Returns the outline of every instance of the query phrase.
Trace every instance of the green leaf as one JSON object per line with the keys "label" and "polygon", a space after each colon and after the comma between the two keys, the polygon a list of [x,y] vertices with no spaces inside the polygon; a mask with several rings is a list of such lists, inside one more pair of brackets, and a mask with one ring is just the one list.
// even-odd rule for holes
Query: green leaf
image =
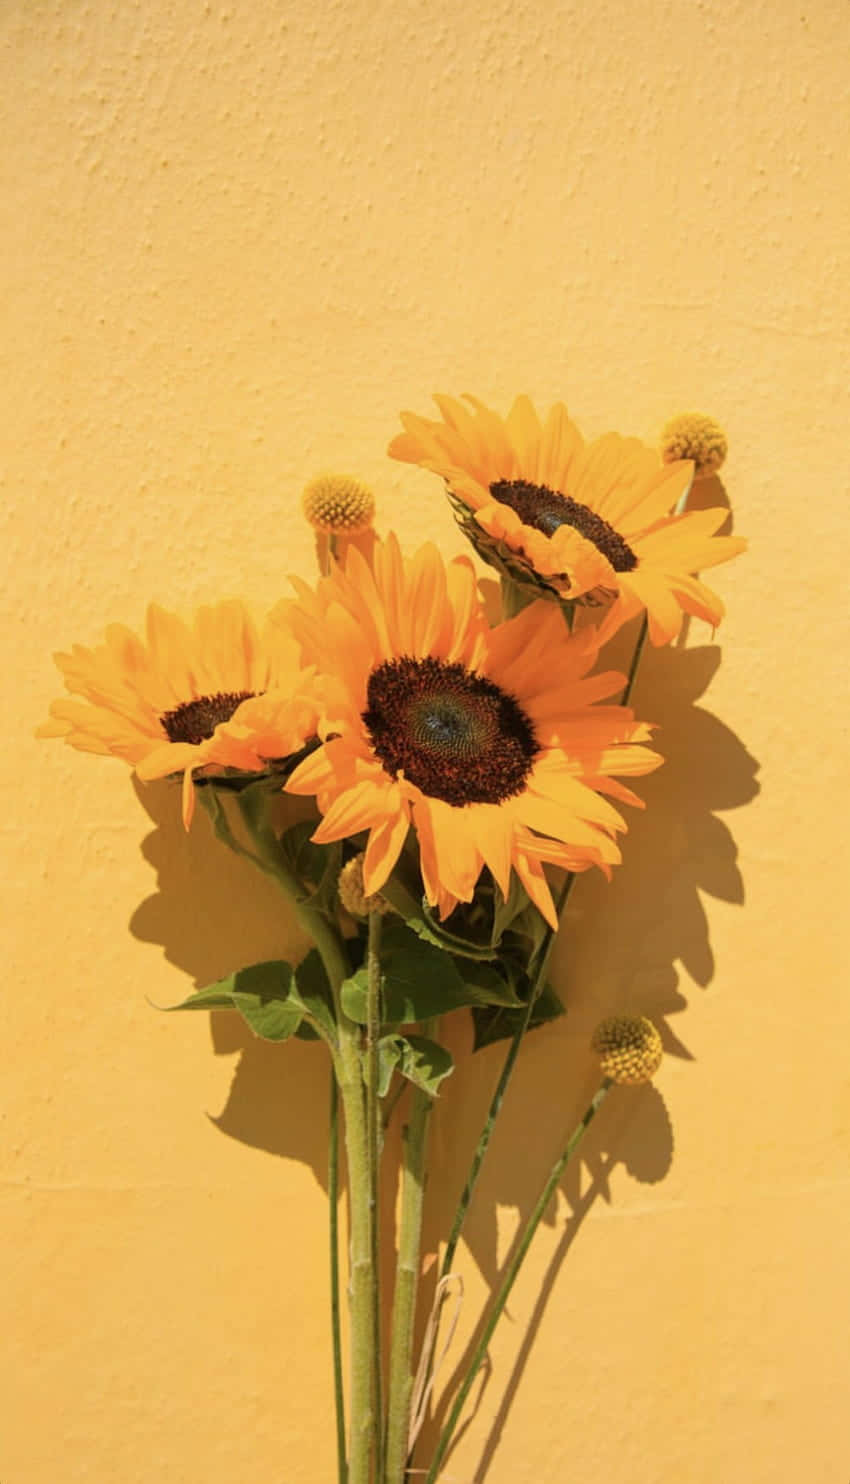
{"label": "green leaf", "polygon": [[335,1029],[331,991],[317,950],[313,948],[295,970],[287,961],[269,961],[246,967],[195,993],[170,1010],[199,1010],[230,1009],[238,1011],[256,1035],[266,1040],[283,1041],[295,1034],[310,1040],[318,1033],[333,1040]]}
{"label": "green leaf", "polygon": [[316,828],[316,820],[300,821],[286,830],[279,842],[279,850],[288,869],[297,880],[300,888],[297,900],[316,908],[328,908],[335,900],[343,847],[339,841],[329,845],[317,844],[310,839]]}
{"label": "green leaf", "polygon": [[340,995],[342,1010],[347,1017],[358,1024],[365,1025],[367,1021],[367,1013],[366,1009],[368,989],[368,976],[366,968],[360,968],[342,982]]}
{"label": "green leaf", "polygon": [[453,1071],[453,1061],[449,1052],[437,1042],[425,1037],[413,1035],[405,1036],[396,1033],[381,1038],[378,1044],[378,1095],[384,1098],[389,1088],[393,1072],[396,1066],[402,1075],[433,1097],[437,1095],[440,1083]]}
{"label": "green leaf", "polygon": [[494,881],[493,894],[493,913],[492,942],[494,946],[499,944],[504,934],[511,925],[529,905],[529,899],[526,891],[515,872],[511,872],[508,895],[505,899],[498,885]]}
{"label": "green leaf", "polygon": [[[480,1007],[473,1009],[474,1047],[476,1051],[505,1038],[512,1038],[522,1022],[525,1012],[523,1008]],[[564,1007],[551,984],[546,983],[534,1006],[528,1029],[532,1030],[552,1021],[565,1013]]]}
{"label": "green leaf", "polygon": [[[477,936],[469,935],[447,929],[432,913],[427,901],[423,898],[418,914],[407,920],[407,926],[425,941],[444,949],[458,956],[478,961],[492,960],[496,955],[496,950],[491,941],[484,941]],[[462,920],[464,908],[459,908],[451,915],[458,925]]]}
{"label": "green leaf", "polygon": [[[471,1005],[492,1005],[515,1006],[521,1003],[512,987],[492,965],[457,961],[446,951],[418,938],[399,919],[387,918],[383,927],[381,945],[382,989],[381,1019],[386,1024],[404,1024],[420,1021]],[[342,1003],[345,1013],[358,1024],[365,1024],[368,980],[365,968],[360,968],[342,984]]]}
{"label": "green leaf", "polygon": [[301,1006],[304,1012],[331,1041],[335,1038],[336,1030],[333,995],[321,957],[315,946],[307,953],[292,974],[291,993],[294,1002]]}
{"label": "green leaf", "polygon": [[378,1097],[383,1098],[387,1095],[395,1068],[400,1064],[402,1052],[401,1045],[403,1038],[395,1033],[381,1038],[378,1043],[377,1048],[378,1077],[377,1088]]}
{"label": "green leaf", "polygon": [[530,901],[513,919],[503,933],[501,943],[502,951],[515,955],[524,963],[533,962],[541,951],[550,928],[543,916]]}
{"label": "green leaf", "polygon": [[[423,894],[421,878],[417,869],[407,855],[402,855],[387,882],[381,888],[381,892],[412,931],[425,941],[464,957],[488,959],[495,955],[486,932],[482,935],[478,923],[471,932],[449,930],[434,917]],[[476,901],[469,909],[461,908],[453,914],[453,923],[464,925],[464,914],[469,912],[481,917],[480,909]]]}
{"label": "green leaf", "polygon": [[454,1070],[453,1058],[447,1049],[431,1039],[416,1035],[409,1035],[403,1040],[400,1069],[402,1075],[433,1097],[437,1095],[440,1083]]}

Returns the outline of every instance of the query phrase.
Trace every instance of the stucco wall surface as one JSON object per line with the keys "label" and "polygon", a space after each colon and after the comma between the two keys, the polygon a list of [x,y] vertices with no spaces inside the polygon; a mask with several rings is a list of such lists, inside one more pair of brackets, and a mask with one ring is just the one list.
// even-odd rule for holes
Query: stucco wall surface
{"label": "stucco wall surface", "polygon": [[[850,1473],[848,996],[846,987],[847,303],[847,8],[836,0],[464,4],[339,0],[5,0],[0,10],[4,440],[0,507],[6,758],[0,777],[4,858],[0,1480],[1,1484],[323,1482],[333,1477],[325,1244],[326,1067],[315,1046],[266,1047],[230,1025],[155,1011],[248,959],[300,950],[272,889],[212,850],[203,821],[185,838],[167,786],[133,787],[126,767],[30,738],[58,687],[50,652],[97,639],[107,621],[138,626],[149,598],[180,609],[232,593],[269,604],[313,558],[295,503],[304,481],[322,468],[351,470],[375,485],[382,526],[462,549],[436,480],[384,457],[402,407],[426,412],[431,391],[474,392],[505,411],[516,392],[566,401],[588,436],[612,427],[652,440],[672,412],[698,407],[723,421],[732,447],[722,480],[750,553],[711,575],[729,610],[717,636],[693,623],[686,649],[648,657],[635,698],[670,760],[646,785],[615,883],[580,882],[555,971],[572,1013],[527,1045],[461,1252],[467,1295],[455,1360],[557,1147],[593,1086],[586,1036],[608,1009],[647,1010],[663,1027],[668,1054],[655,1087],[611,1106],[545,1224],[492,1349],[492,1368],[445,1484],[718,1484],[845,1484]],[[472,1059],[466,1027],[454,1031],[461,1068],[435,1118],[432,1240],[454,1197],[501,1059],[497,1049]]]}

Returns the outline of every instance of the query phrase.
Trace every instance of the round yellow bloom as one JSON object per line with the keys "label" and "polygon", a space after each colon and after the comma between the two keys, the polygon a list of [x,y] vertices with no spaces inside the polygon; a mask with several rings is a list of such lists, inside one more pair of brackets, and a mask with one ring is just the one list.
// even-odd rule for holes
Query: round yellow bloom
{"label": "round yellow bloom", "polygon": [[385,913],[391,910],[389,902],[379,893],[367,894],[364,887],[363,870],[366,852],[360,852],[347,862],[340,872],[337,885],[339,898],[345,910],[355,917],[365,917],[374,911]]}
{"label": "round yellow bloom", "polygon": [[635,1085],[650,1081],[660,1065],[663,1053],[661,1038],[654,1024],[646,1017],[615,1015],[602,1020],[594,1031],[591,1043],[592,1048],[599,1058],[605,1075],[617,1083]]}
{"label": "round yellow bloom", "polygon": [[322,474],[308,483],[302,494],[302,508],[305,516],[314,529],[324,534],[352,534],[368,530],[372,524],[375,512],[375,502],[371,491],[354,477],[346,475]]}
{"label": "round yellow bloom", "polygon": [[715,420],[703,414],[690,412],[677,415],[666,424],[661,436],[661,454],[664,462],[669,463],[681,460],[691,460],[694,464],[694,479],[703,479],[715,474],[724,463],[728,450],[728,442],[724,431]]}

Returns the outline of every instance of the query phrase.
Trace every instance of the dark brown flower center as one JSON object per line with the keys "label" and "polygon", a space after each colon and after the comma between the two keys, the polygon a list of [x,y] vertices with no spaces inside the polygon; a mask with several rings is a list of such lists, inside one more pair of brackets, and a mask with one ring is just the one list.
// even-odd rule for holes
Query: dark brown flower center
{"label": "dark brown flower center", "polygon": [[240,704],[256,694],[248,691],[207,695],[182,704],[161,716],[160,721],[171,743],[187,743],[196,745],[212,736],[217,725],[229,721]]}
{"label": "dark brown flower center", "polygon": [[499,480],[490,484],[490,492],[496,500],[512,508],[523,523],[551,537],[562,525],[569,525],[593,544],[608,560],[616,572],[632,571],[637,566],[637,557],[621,535],[604,519],[586,506],[567,495],[561,494],[547,487],[522,480]]}
{"label": "dark brown flower center", "polygon": [[394,778],[401,774],[427,795],[458,807],[478,802],[499,804],[522,790],[538,750],[532,724],[515,699],[486,678],[466,669],[462,664],[404,657],[384,663],[371,673],[368,685],[368,708],[362,715],[375,751],[388,773]]}

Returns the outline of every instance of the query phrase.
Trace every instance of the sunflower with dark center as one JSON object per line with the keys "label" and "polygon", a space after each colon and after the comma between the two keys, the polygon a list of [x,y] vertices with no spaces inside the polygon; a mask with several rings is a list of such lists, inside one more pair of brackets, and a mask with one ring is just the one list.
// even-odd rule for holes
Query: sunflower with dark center
{"label": "sunflower with dark center", "polygon": [[356,551],[314,588],[298,583],[298,601],[281,605],[276,618],[302,643],[304,660],[316,669],[322,694],[321,745],[297,767],[285,786],[292,793],[315,796],[323,818],[313,837],[320,844],[367,832],[363,886],[369,895],[380,891],[395,866],[411,827],[416,833],[427,900],[444,916],[472,896],[481,871],[488,868],[506,898],[514,870],[544,917],[555,926],[556,917],[543,863],[577,871],[596,864],[607,872],[620,858],[615,836],[626,824],[604,794],[638,805],[636,795],[612,775],[638,776],[654,769],[661,760],[645,746],[651,732],[625,707],[597,704],[622,689],[623,677],[613,672],[589,675],[598,651],[594,631],[570,637],[555,605],[537,602],[497,628],[487,624],[471,562],[461,557],[445,565],[436,548],[427,545],[406,561],[392,536],[376,547],[371,568]]}
{"label": "sunflower with dark center", "polygon": [[441,422],[403,412],[404,432],[390,443],[390,456],[425,467],[443,477],[464,529],[482,558],[527,584],[570,601],[610,604],[599,627],[599,643],[604,642],[627,620],[645,609],[652,643],[661,644],[676,638],[686,612],[716,625],[723,616],[722,600],[693,574],[732,558],[746,546],[741,539],[716,534],[728,517],[727,508],[674,513],[694,475],[690,460],[667,462],[636,439],[609,433],[587,445],[562,404],[556,404],[542,422],[528,398],[519,396],[504,419],[475,398],[467,397],[468,407],[453,398],[437,396]]}
{"label": "sunflower with dark center", "polygon": [[108,627],[103,645],[93,649],[75,646],[70,653],[55,656],[68,690],[77,698],[56,700],[51,707],[51,719],[38,730],[40,736],[60,736],[79,750],[115,755],[135,766],[138,777],[147,780],[177,773],[183,775],[183,817],[188,828],[194,803],[193,777],[198,771],[213,777],[229,770],[262,773],[274,762],[294,755],[316,734],[317,714],[310,675],[302,668],[298,645],[275,624],[260,632],[244,605],[236,600],[200,608],[191,625],[155,605],[149,607],[144,639],[119,624]]}

